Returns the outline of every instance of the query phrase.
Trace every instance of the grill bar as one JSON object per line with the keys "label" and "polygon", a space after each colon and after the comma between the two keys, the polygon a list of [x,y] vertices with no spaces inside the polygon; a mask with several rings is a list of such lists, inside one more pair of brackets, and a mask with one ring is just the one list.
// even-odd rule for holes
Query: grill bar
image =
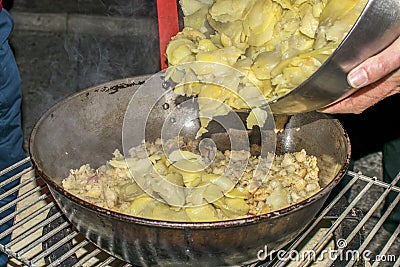
{"label": "grill bar", "polygon": [[[13,182],[18,179],[23,175],[31,171],[32,169],[33,168],[28,168],[17,174],[9,178],[0,184],[0,188],[8,184]],[[21,188],[27,184],[31,182],[32,181],[27,181],[14,187],[1,195],[3,197],[7,197],[18,191]]]}
{"label": "grill bar", "polygon": [[49,218],[31,228],[27,231],[26,231],[22,234],[18,236],[9,242],[6,247],[9,248],[19,242],[28,237],[36,231],[41,229],[45,226],[51,222],[55,219],[60,217],[61,215],[61,213],[57,213]]}
{"label": "grill bar", "polygon": [[[20,257],[44,240],[45,240],[46,236],[44,236],[40,238],[31,243],[23,249],[17,252],[17,255]],[[44,207],[40,209],[36,212],[23,220],[25,222],[34,217],[35,217],[35,214],[39,214],[48,209],[54,206],[54,203],[50,203]]]}
{"label": "grill bar", "polygon": [[[55,251],[55,250],[63,245],[75,237],[78,233],[74,232],[62,240],[49,249],[46,250],[41,253],[33,259],[32,260],[33,263],[37,262],[40,259],[46,256]],[[33,243],[32,242],[31,246],[39,245],[37,244],[41,243],[47,239],[51,236],[55,234],[69,226],[69,222],[65,222],[47,234],[43,236],[37,240]],[[28,245],[27,250],[30,249]]]}
{"label": "grill bar", "polygon": [[398,257],[394,265],[392,266],[395,267],[399,267],[400,265],[400,257]]}
{"label": "grill bar", "polygon": [[[292,244],[282,258],[278,260],[278,261],[274,266],[282,267],[286,265],[289,261],[289,257],[288,257],[304,240],[317,226],[323,219],[328,213],[349,190],[355,183],[358,179],[358,174],[356,174],[353,178],[344,188],[331,202],[320,214],[315,220],[313,224]],[[321,242],[325,242],[325,240],[321,240]]]}
{"label": "grill bar", "polygon": [[[85,240],[75,246],[74,248],[70,250],[65,254],[59,258],[51,264],[48,265],[48,267],[58,266],[61,263],[68,258],[73,255],[80,249],[89,243],[89,242]],[[59,246],[57,248],[61,247],[63,245],[72,239],[69,238],[67,239],[65,239],[59,242]],[[56,249],[49,251],[50,254],[52,252]],[[42,254],[44,255],[48,255],[47,251],[46,250],[46,254]],[[75,231],[74,234],[77,234]],[[75,238],[75,235],[74,236]]]}
{"label": "grill bar", "polygon": [[[389,249],[395,241],[400,232],[400,224],[396,229],[392,236],[391,236],[386,244],[382,250],[379,254],[380,257],[382,257],[386,255]],[[379,265],[379,262],[377,261],[371,266],[374,267]]]}
{"label": "grill bar", "polygon": [[100,252],[101,254],[101,250],[97,248],[90,253],[81,258],[76,264],[71,267],[79,267],[83,265],[83,264],[87,262],[92,258],[96,257]]}
{"label": "grill bar", "polygon": [[[325,246],[330,237],[344,219],[360,200],[367,192],[373,184],[371,180],[357,196],[349,205],[346,209],[340,216],[333,224],[328,231],[322,238],[313,248],[312,250],[317,252],[317,254],[319,254],[324,246]],[[306,262],[307,264],[311,262],[311,260],[310,260]],[[300,265],[305,267],[305,264]]]}
{"label": "grill bar", "polygon": [[[51,202],[53,203],[50,203],[46,206],[38,210],[26,217],[21,221],[16,224],[1,234],[0,235],[0,239],[3,238],[19,227],[23,224],[31,220],[37,216],[51,207],[55,205],[55,203]],[[14,212],[9,216],[5,217],[4,222],[0,221],[0,225],[1,224],[9,220],[14,216],[20,212]]]}
{"label": "grill bar", "polygon": [[[359,179],[364,181],[368,182],[372,180],[374,184],[384,188],[388,188],[391,187],[391,190],[395,192],[400,192],[400,187],[396,186],[391,186],[391,185],[384,182],[376,179],[377,178],[371,178],[361,174],[362,173],[359,173],[357,174],[351,171],[348,171],[347,174],[354,176],[358,175]],[[398,174],[397,176],[399,176]]]}
{"label": "grill bar", "polygon": [[[15,205],[22,200],[26,199],[27,198],[37,192],[44,188],[41,187],[37,187],[19,197],[9,203],[5,205],[1,208],[0,209],[0,213]],[[32,182],[36,179],[30,179],[30,182]],[[4,220],[0,220],[0,224],[2,221]]]}
{"label": "grill bar", "polygon": [[97,267],[104,267],[108,265],[108,264],[113,262],[115,259],[115,258],[111,256],[103,262],[98,264],[98,265],[95,266]]}
{"label": "grill bar", "polygon": [[[34,202],[31,203],[31,204],[24,207],[20,210],[18,210],[14,212],[8,216],[7,215],[4,219],[0,220],[0,224],[2,224],[13,218],[19,214],[20,214],[24,211],[30,208],[36,204],[40,202],[40,200],[47,198],[49,196],[43,195],[43,197]],[[37,213],[36,213],[26,220],[18,225],[15,225],[15,229],[16,228],[28,220],[31,219],[37,215]],[[9,233],[0,234],[0,239],[10,233],[8,232]],[[53,203],[52,205],[54,205]]]}
{"label": "grill bar", "polygon": [[[364,226],[366,223],[377,209],[379,206],[385,199],[390,192],[393,185],[397,184],[400,178],[400,176],[397,176],[392,182],[390,187],[387,187],[386,189],[379,198],[365,215],[346,239],[346,243],[349,244],[356,236]],[[386,243],[386,251],[383,253],[381,253],[382,255],[387,252],[394,240],[390,243]],[[344,250],[343,248],[339,248],[338,251],[339,256],[341,256]],[[330,263],[332,264],[333,262],[331,259]],[[373,182],[373,180],[370,181]]]}
{"label": "grill bar", "polygon": [[[0,170],[0,176],[1,176],[21,166],[25,164],[26,163],[30,162],[30,157],[26,157],[26,158],[8,167],[3,170]],[[0,182],[0,187],[1,187],[4,185],[1,183]],[[7,183],[3,183],[5,184]]]}
{"label": "grill bar", "polygon": [[[20,183],[6,192],[0,195],[0,199],[19,191],[20,196],[10,203],[0,208],[0,212],[16,205],[17,209],[10,215],[0,220],[0,224],[12,219],[16,220],[12,227],[0,235],[0,239],[12,232],[14,236],[7,245],[0,245],[0,251],[6,253],[23,265],[30,266],[58,266],[62,263],[73,258],[74,262],[70,266],[118,266],[131,267],[132,265],[119,260],[96,247],[76,231],[55,204],[47,188],[40,179],[34,176],[31,166],[1,183],[1,187],[11,183],[24,176]],[[318,255],[327,246],[331,244],[340,229],[350,222],[354,224],[347,234],[339,237],[348,243],[356,241],[370,220],[377,220],[356,248],[357,253],[361,253],[370,247],[371,243],[392,211],[400,200],[400,188],[396,185],[400,179],[400,173],[390,185],[386,183],[355,172],[348,171],[348,175],[351,179],[347,184],[326,206],[313,221],[308,229],[286,248],[286,252],[282,258],[276,257],[269,263],[261,266],[285,266],[294,262],[289,256],[291,252],[304,249],[304,243],[311,239],[322,223],[329,222],[329,227],[308,247]],[[354,212],[360,201],[366,197],[375,188],[381,188],[382,192],[361,217],[355,217]],[[399,245],[398,237],[400,233],[399,225],[376,255],[383,257],[392,252],[394,247]],[[397,194],[395,199],[379,219],[373,216],[390,192]],[[332,215],[332,211],[341,205],[341,201],[356,185],[361,191],[346,205],[340,209],[340,213]],[[20,162],[15,164],[0,172],[0,176],[30,161],[28,157]],[[308,258],[296,261],[295,266],[310,266],[316,260]],[[52,244],[45,247],[43,245],[64,230],[67,234]],[[50,224],[61,221],[56,227],[47,232],[32,237]],[[395,254],[391,266],[400,266],[400,258]],[[68,244],[68,251],[60,255],[54,253]],[[347,266],[352,266],[358,263],[356,258],[346,261]],[[371,266],[377,266],[381,263],[378,260],[371,262]],[[339,255],[344,254],[344,249],[340,248],[337,250]],[[24,192],[24,188],[32,184],[36,185]],[[330,259],[324,266],[332,265],[334,261]],[[44,219],[42,214],[48,214]],[[52,215],[51,209],[56,210]],[[49,263],[49,257],[53,257]]]}
{"label": "grill bar", "polygon": [[[379,220],[377,224],[375,226],[371,231],[367,237],[358,250],[359,253],[361,254],[366,248],[380,228],[389,215],[400,200],[400,194],[398,194],[394,201],[390,204],[388,208]],[[355,260],[352,259],[346,266],[353,266],[355,261]]]}

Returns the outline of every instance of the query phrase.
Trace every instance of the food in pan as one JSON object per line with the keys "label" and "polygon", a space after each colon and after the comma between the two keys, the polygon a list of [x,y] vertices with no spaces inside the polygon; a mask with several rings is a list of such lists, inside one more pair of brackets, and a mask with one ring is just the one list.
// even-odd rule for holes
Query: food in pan
{"label": "food in pan", "polygon": [[317,157],[309,155],[303,150],[278,156],[271,154],[265,157],[253,156],[247,151],[221,151],[204,146],[200,146],[198,141],[184,141],[180,139],[170,140],[163,145],[160,138],[152,143],[147,142],[131,149],[125,158],[117,149],[112,159],[96,169],[86,164],[75,170],[70,170],[69,176],[62,181],[63,188],[74,195],[100,207],[139,217],[170,221],[202,222],[234,219],[263,214],[281,209],[299,202],[320,191],[318,174]]}
{"label": "food in pan", "polygon": [[[181,0],[180,4],[184,14],[184,28],[170,42],[166,51],[169,66],[173,67],[168,75],[178,84],[189,81],[194,82],[190,85],[179,86],[174,90],[178,94],[214,99],[226,104],[234,109],[251,109],[272,101],[287,94],[307,79],[321,66],[340,44],[356,21],[368,1],[363,0],[205,0]],[[173,73],[185,62],[210,62],[223,64],[236,69],[239,73],[233,74],[218,65],[210,65],[206,67],[192,65],[178,75]],[[216,116],[225,114],[230,111],[220,105],[203,114]],[[209,120],[203,120],[201,133],[205,132]],[[200,111],[211,104],[204,100],[205,103],[199,103]]]}

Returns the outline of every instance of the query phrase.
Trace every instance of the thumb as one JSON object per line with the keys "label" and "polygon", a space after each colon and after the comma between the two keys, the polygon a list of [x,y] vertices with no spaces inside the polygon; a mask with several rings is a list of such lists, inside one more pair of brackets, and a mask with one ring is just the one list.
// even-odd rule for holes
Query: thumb
{"label": "thumb", "polygon": [[368,85],[379,80],[392,72],[400,67],[400,37],[387,48],[380,53],[368,59],[352,70],[347,76],[348,82],[353,88],[360,88]]}

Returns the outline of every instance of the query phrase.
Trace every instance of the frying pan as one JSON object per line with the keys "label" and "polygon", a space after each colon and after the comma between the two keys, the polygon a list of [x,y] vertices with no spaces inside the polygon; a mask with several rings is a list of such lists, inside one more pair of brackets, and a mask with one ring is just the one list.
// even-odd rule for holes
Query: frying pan
{"label": "frying pan", "polygon": [[[122,150],[122,132],[125,113],[131,100],[135,93],[149,76],[141,76],[110,82],[86,89],[67,98],[54,106],[43,115],[33,129],[30,140],[30,156],[37,172],[47,184],[57,203],[74,226],[89,240],[111,254],[135,265],[146,266],[224,266],[241,265],[257,261],[257,254],[267,246],[269,251],[282,248],[302,232],[309,224],[321,208],[331,191],[337,184],[345,173],[350,160],[350,144],[347,134],[338,121],[325,115],[314,112],[294,115],[290,118],[283,131],[277,134],[276,153],[280,154],[304,149],[310,154],[317,156],[322,190],[313,196],[299,203],[268,214],[241,219],[213,222],[174,222],[145,219],[131,216],[96,206],[64,190],[61,182],[68,174],[70,169],[75,169],[87,163],[96,168],[105,163],[116,148]],[[172,110],[156,105],[153,116],[158,119],[148,121],[146,137],[152,140],[160,136],[161,128],[160,122],[166,119]],[[142,98],[142,105],[148,105],[147,98]],[[169,99],[161,99],[160,104]]]}

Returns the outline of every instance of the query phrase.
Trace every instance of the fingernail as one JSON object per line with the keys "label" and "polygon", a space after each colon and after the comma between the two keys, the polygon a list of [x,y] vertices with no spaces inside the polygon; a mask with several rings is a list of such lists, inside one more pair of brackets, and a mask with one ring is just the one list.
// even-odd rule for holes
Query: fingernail
{"label": "fingernail", "polygon": [[355,69],[355,70],[350,72],[348,76],[348,83],[354,88],[359,88],[364,86],[367,85],[368,81],[368,77],[367,73],[364,68],[359,68],[361,69]]}

